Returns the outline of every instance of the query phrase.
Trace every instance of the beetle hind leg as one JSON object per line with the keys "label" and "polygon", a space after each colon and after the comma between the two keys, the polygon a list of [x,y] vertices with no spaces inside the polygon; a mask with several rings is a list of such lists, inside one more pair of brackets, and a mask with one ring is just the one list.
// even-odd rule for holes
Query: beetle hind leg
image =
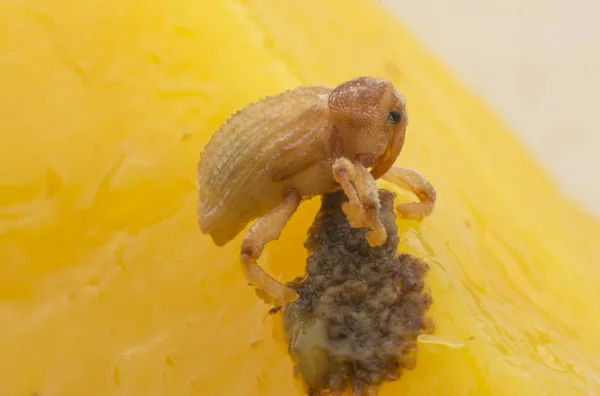
{"label": "beetle hind leg", "polygon": [[265,216],[257,220],[247,233],[242,243],[241,256],[242,266],[247,279],[256,289],[256,294],[267,303],[277,306],[281,306],[295,300],[298,296],[295,291],[276,280],[265,272],[257,263],[257,262],[267,242],[278,239],[282,230],[291,217],[295,212],[299,205],[301,197],[295,190],[288,190],[282,203]]}

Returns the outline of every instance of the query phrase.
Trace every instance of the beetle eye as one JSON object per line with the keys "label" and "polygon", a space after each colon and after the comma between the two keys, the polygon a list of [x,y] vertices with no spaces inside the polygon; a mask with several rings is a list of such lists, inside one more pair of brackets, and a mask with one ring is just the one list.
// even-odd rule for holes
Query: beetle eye
{"label": "beetle eye", "polygon": [[401,119],[401,112],[396,110],[392,110],[394,111],[390,111],[388,115],[388,121],[393,125],[397,124]]}

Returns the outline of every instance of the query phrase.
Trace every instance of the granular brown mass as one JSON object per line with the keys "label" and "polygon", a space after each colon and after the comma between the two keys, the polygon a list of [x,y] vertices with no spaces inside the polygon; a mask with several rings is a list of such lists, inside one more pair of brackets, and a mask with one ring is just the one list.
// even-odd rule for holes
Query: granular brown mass
{"label": "granular brown mass", "polygon": [[365,237],[367,229],[352,229],[340,207],[347,199],[342,192],[323,196],[321,209],[310,231],[305,246],[309,252],[305,279],[288,283],[301,297],[284,307],[284,323],[289,350],[294,360],[301,378],[307,386],[309,395],[317,395],[351,389],[355,395],[365,395],[382,382],[399,378],[403,369],[413,369],[416,362],[417,336],[424,331],[432,329],[432,321],[425,314],[431,303],[431,297],[425,292],[423,278],[429,268],[423,261],[408,254],[395,255],[399,241],[394,210],[394,193],[380,189],[381,211],[380,217],[389,235],[386,243],[378,247],[370,247]]}

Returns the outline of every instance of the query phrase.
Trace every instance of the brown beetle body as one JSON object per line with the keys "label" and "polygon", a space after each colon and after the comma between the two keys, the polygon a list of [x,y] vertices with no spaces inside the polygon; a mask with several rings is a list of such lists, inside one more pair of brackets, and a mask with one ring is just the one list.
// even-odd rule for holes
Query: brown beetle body
{"label": "brown beetle body", "polygon": [[[217,245],[222,246],[238,235],[251,220],[263,216],[283,201],[284,192],[291,187],[302,196],[311,196],[336,187],[331,168],[326,161],[326,145],[331,133],[327,104],[327,100],[330,89],[318,87],[301,88],[259,101],[238,112],[220,129],[216,132],[206,147],[198,167],[199,197],[198,213],[201,230],[211,236]],[[303,178],[293,177],[311,164],[318,177],[308,178],[311,182],[307,184]]]}
{"label": "brown beetle body", "polygon": [[343,189],[350,199],[344,208],[352,227],[371,227],[367,237],[372,245],[382,244],[388,236],[378,218],[379,204],[375,179],[381,177],[406,186],[417,194],[421,202],[402,205],[397,208],[405,218],[423,218],[431,212],[436,193],[427,180],[414,171],[392,166],[403,146],[407,121],[404,98],[387,80],[362,77],[347,82],[334,89],[323,87],[302,87],[253,103],[230,117],[215,133],[203,151],[198,167],[198,220],[202,232],[210,235],[217,245],[222,246],[239,234],[251,220],[258,219],[246,236],[242,245],[242,263],[248,279],[265,301],[280,305],[295,298],[295,293],[266,274],[256,263],[266,243],[279,237],[281,230],[304,198]]}

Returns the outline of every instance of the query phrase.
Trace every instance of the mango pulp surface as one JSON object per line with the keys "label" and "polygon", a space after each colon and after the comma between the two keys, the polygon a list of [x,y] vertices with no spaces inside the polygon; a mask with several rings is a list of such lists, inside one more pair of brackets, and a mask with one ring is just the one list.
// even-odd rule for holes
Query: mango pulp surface
{"label": "mango pulp surface", "polygon": [[[246,283],[237,259],[242,236],[220,249],[198,230],[195,211],[195,173],[200,150],[212,133],[230,114],[252,101],[303,84],[335,85],[361,74],[390,78],[407,98],[409,117],[408,140],[397,164],[413,167],[425,174],[438,189],[438,203],[433,216],[423,222],[399,221],[403,251],[425,258],[432,268],[427,281],[435,300],[431,311],[439,338],[449,345],[421,344],[416,370],[381,388],[381,395],[571,395],[600,393],[599,243],[600,225],[561,196],[501,122],[448,74],[377,2],[365,0],[244,1],[138,0],[123,1],[9,0],[0,4],[0,395],[291,395],[299,393],[276,316],[262,321],[269,307],[259,301]],[[260,264],[284,281],[303,273],[305,255],[303,240],[319,205],[317,199],[303,204],[278,241],[268,245]],[[382,182],[407,202],[414,197]]]}

